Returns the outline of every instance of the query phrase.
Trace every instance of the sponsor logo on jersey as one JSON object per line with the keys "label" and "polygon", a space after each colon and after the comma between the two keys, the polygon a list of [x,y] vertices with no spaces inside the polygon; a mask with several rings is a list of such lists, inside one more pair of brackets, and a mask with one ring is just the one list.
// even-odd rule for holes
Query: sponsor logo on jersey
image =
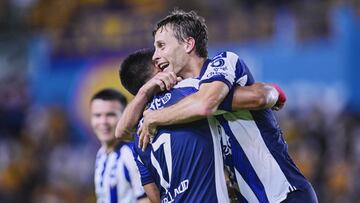
{"label": "sponsor logo on jersey", "polygon": [[223,72],[216,71],[213,71],[209,72],[206,76],[206,78],[210,78],[216,75],[224,75],[222,76],[226,77],[229,75],[227,73]]}
{"label": "sponsor logo on jersey", "polygon": [[154,110],[164,108],[164,106],[169,100],[170,102],[171,97],[171,93],[166,93],[163,97],[159,98],[155,98],[151,104],[150,107],[150,109]]}
{"label": "sponsor logo on jersey", "polygon": [[161,99],[163,104],[165,105],[171,98],[171,93],[166,93]]}

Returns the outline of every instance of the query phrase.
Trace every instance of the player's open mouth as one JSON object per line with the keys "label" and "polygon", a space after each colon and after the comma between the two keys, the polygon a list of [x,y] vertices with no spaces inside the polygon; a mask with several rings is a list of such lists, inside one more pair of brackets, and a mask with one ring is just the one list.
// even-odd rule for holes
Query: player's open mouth
{"label": "player's open mouth", "polygon": [[111,133],[111,128],[101,128],[103,129],[99,129],[99,132],[104,134],[108,134]]}
{"label": "player's open mouth", "polygon": [[167,63],[163,63],[159,64],[159,68],[162,70],[163,70],[169,66],[169,63],[165,62]]}

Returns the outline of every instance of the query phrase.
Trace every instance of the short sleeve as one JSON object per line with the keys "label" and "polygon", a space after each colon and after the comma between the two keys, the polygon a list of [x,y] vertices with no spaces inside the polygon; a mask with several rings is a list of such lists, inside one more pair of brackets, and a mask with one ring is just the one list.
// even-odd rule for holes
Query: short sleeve
{"label": "short sleeve", "polygon": [[218,110],[231,111],[232,111],[232,104],[235,88],[234,86],[233,88],[231,88],[229,92],[222,102],[220,104],[218,108]]}
{"label": "short sleeve", "polygon": [[210,83],[216,81],[220,81],[224,83],[228,86],[230,91],[236,84],[242,86],[247,85],[253,79],[251,74],[244,61],[239,58],[239,56],[232,52],[222,52],[210,60],[203,75],[201,76],[200,80],[200,85],[204,83]]}
{"label": "short sleeve", "polygon": [[[141,158],[138,152],[139,148],[137,148],[137,143],[136,145],[135,141],[131,147],[134,159],[135,162],[137,167],[140,174],[140,176],[141,184],[144,185],[154,182],[153,178],[149,170],[141,159]],[[134,139],[137,140],[139,139]]]}
{"label": "short sleeve", "polygon": [[200,80],[200,85],[204,83],[210,83],[215,81],[219,81],[223,82],[231,89],[235,81],[236,77],[236,63],[238,59],[237,55],[231,52],[222,52],[213,58],[208,64],[205,71]]}

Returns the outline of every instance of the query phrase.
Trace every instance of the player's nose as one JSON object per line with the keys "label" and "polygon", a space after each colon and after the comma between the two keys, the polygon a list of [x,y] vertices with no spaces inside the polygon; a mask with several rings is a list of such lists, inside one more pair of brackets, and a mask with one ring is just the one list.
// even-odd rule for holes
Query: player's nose
{"label": "player's nose", "polygon": [[107,117],[105,116],[101,116],[99,119],[99,123],[103,125],[107,123],[108,121]]}
{"label": "player's nose", "polygon": [[158,62],[157,62],[160,58],[159,52],[157,50],[156,48],[152,57],[153,62],[154,60],[154,62],[156,66]]}

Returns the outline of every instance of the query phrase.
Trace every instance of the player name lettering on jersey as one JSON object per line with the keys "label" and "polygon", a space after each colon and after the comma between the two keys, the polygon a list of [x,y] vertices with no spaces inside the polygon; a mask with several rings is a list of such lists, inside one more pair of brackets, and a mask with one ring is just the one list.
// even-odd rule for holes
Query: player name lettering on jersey
{"label": "player name lettering on jersey", "polygon": [[177,196],[178,195],[184,192],[188,189],[189,181],[189,180],[185,179],[187,180],[182,181],[179,186],[172,191],[173,192],[169,191],[167,192],[165,197],[161,200],[161,203],[170,203],[174,201],[174,200]]}

